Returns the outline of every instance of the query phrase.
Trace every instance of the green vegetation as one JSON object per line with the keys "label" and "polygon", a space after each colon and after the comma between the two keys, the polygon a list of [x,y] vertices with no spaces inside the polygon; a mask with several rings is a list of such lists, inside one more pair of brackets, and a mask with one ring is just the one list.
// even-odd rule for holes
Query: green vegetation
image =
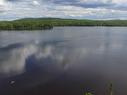
{"label": "green vegetation", "polygon": [[4,21],[0,22],[0,30],[42,30],[47,29],[51,29],[54,27],[49,23],[45,23],[37,21]]}
{"label": "green vegetation", "polygon": [[[114,95],[113,92],[113,84],[111,83],[109,83],[108,88],[108,95]],[[93,92],[91,92],[87,91],[89,92],[83,93],[83,95],[95,95],[91,93]]]}
{"label": "green vegetation", "polygon": [[114,84],[110,83],[109,88],[109,92],[110,94],[108,95],[113,95],[113,85]]}
{"label": "green vegetation", "polygon": [[54,25],[55,26],[127,26],[127,20],[86,20],[72,19],[68,19],[52,18],[24,18],[26,19],[22,19],[11,21],[1,21],[0,24],[0,30],[37,30],[48,29],[52,29]]}
{"label": "green vegetation", "polygon": [[92,93],[88,92],[86,93],[84,94],[86,95],[94,95]]}

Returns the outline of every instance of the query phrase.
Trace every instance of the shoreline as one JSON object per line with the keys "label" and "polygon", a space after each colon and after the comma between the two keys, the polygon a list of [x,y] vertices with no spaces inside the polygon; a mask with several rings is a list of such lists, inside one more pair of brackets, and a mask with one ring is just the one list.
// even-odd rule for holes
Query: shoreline
{"label": "shoreline", "polygon": [[82,20],[72,19],[68,19],[52,18],[33,18],[29,19],[31,18],[25,18],[27,19],[22,19],[11,21],[0,21],[0,30],[42,30],[53,29],[53,27],[127,27],[127,20]]}

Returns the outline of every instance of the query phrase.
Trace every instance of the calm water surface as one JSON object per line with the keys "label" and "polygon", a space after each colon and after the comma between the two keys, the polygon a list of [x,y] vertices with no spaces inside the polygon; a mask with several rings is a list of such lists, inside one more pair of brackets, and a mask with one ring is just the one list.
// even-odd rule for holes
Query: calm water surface
{"label": "calm water surface", "polygon": [[85,92],[91,92],[95,95],[109,95],[109,86],[111,82],[113,85],[113,95],[127,95],[127,28],[123,27],[56,27],[52,30],[32,31],[19,31],[21,32],[14,31],[8,31],[0,32],[0,95],[84,95]]}

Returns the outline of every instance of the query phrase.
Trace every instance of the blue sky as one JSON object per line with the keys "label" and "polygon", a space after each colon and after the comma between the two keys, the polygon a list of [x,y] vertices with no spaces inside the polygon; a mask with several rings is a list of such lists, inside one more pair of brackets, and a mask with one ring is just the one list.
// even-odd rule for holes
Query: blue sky
{"label": "blue sky", "polygon": [[35,17],[33,18],[42,17],[49,17],[66,18],[70,18],[87,19],[127,19],[127,0],[0,0],[0,20],[10,20],[22,18]]}

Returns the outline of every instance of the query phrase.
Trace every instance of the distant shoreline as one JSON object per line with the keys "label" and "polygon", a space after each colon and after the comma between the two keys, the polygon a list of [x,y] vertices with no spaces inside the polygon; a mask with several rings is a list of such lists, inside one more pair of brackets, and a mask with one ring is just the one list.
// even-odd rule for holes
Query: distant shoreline
{"label": "distant shoreline", "polygon": [[56,27],[63,26],[81,26],[85,27],[86,25],[86,27],[93,26],[99,26],[114,27],[127,27],[127,20],[85,20],[81,19],[83,20],[75,19],[68,19],[52,18],[23,18],[25,19],[21,19],[12,21],[0,21],[0,30],[38,30],[53,29],[51,28],[58,26]]}

